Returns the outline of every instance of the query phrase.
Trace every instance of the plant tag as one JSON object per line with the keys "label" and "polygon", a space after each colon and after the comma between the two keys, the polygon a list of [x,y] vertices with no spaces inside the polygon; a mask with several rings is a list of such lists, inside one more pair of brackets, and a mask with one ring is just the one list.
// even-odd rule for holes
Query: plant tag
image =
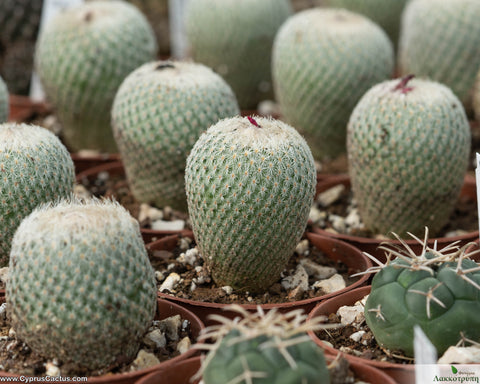
{"label": "plant tag", "polygon": [[[44,0],[43,3],[42,12],[39,30],[38,35],[40,35],[42,28],[46,25],[49,20],[59,12],[66,9],[71,7],[76,6],[84,2],[84,0]],[[32,76],[30,90],[30,98],[35,101],[40,101],[44,100],[45,96],[39,79],[37,75],[33,71]]]}
{"label": "plant tag", "polygon": [[414,344],[415,366],[415,377],[416,383],[430,383],[432,377],[438,376],[437,357],[437,353],[436,349],[419,326],[417,324],[414,328]]}
{"label": "plant tag", "polygon": [[189,48],[185,30],[185,14],[187,5],[190,0],[169,0],[168,6],[169,8],[169,19],[171,42],[172,57],[179,60],[187,58]]}
{"label": "plant tag", "polygon": [[[476,181],[477,199],[477,208],[479,211],[480,213],[480,206],[478,203],[479,201],[480,203],[480,155],[477,151],[476,156],[476,167],[475,171]],[[479,217],[479,228],[480,226],[480,215]]]}

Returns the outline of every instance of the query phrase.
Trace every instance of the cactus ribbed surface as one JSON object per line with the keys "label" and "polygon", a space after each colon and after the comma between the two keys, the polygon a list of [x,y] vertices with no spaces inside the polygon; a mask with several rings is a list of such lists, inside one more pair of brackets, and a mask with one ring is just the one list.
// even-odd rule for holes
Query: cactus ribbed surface
{"label": "cactus ribbed surface", "polygon": [[134,71],[124,80],[116,95],[112,110],[112,125],[115,137],[126,171],[131,190],[138,201],[149,203],[159,207],[170,206],[179,210],[187,211],[184,175],[186,158],[202,132],[221,119],[238,115],[240,111],[234,94],[226,82],[209,68],[196,63],[160,61],[145,64]]}
{"label": "cactus ribbed surface", "polygon": [[480,66],[480,25],[478,21],[480,17],[480,2],[473,0],[411,0],[405,8],[402,20],[399,51],[399,70],[402,75],[412,73],[419,77],[424,77],[441,83],[451,88],[464,105],[467,111],[471,113],[471,93],[475,77]]}
{"label": "cactus ribbed surface", "polygon": [[74,165],[69,153],[65,147],[54,134],[42,127],[24,124],[6,123],[0,125],[0,219],[0,267],[8,265],[9,255],[12,238],[19,224],[37,205],[68,196],[72,193],[75,181],[75,174]]}
{"label": "cactus ribbed surface", "polygon": [[71,150],[92,149],[107,152],[117,151],[110,123],[110,111],[116,91],[125,77],[132,71],[146,62],[154,60],[157,48],[156,40],[151,27],[143,14],[131,4],[119,1],[99,1],[85,2],[79,6],[67,9],[54,17],[42,30],[38,40],[35,58],[35,66],[45,91],[47,99],[51,102],[62,125],[65,141]]}
{"label": "cactus ribbed surface", "polygon": [[188,209],[195,237],[206,264],[211,269],[213,278],[219,286],[228,285],[238,289],[257,291],[266,289],[279,278],[304,231],[315,192],[316,172],[313,157],[307,144],[294,128],[280,121],[266,118],[238,117],[222,120],[210,128],[199,138],[188,158],[185,174]]}
{"label": "cactus ribbed surface", "polygon": [[9,108],[10,110],[9,102],[10,98],[9,95],[9,91],[7,85],[4,80],[0,76],[0,124],[3,123],[7,122],[7,121],[9,117]]}
{"label": "cactus ribbed surface", "polygon": [[345,152],[345,139],[348,117],[361,96],[373,85],[390,77],[393,71],[394,58],[392,44],[384,31],[377,25],[365,17],[344,9],[316,8],[300,12],[285,22],[276,36],[273,49],[272,70],[275,94],[279,103],[283,117],[304,135],[316,160],[333,159]]}
{"label": "cactus ribbed surface", "polygon": [[82,202],[73,198],[55,203],[42,205],[22,221],[13,239],[9,269],[9,279],[6,291],[7,303],[11,312],[12,326],[18,335],[32,350],[45,357],[57,359],[80,369],[99,369],[117,365],[135,357],[139,347],[141,339],[153,320],[156,308],[156,282],[137,223],[119,203],[107,200]]}
{"label": "cactus ribbed surface", "polygon": [[439,355],[443,354],[448,347],[456,345],[463,336],[468,339],[478,341],[480,337],[480,321],[478,315],[480,308],[480,269],[477,263],[469,258],[464,249],[456,249],[452,247],[439,251],[425,247],[420,255],[406,248],[399,249],[388,244],[382,248],[398,257],[385,265],[376,268],[380,271],[373,277],[371,291],[365,304],[365,318],[378,344],[393,351],[400,350],[409,356],[413,356],[414,325],[419,325],[436,348]]}
{"label": "cactus ribbed surface", "polygon": [[409,0],[396,0],[392,1],[378,0],[323,0],[322,5],[337,8],[344,8],[364,15],[376,23],[385,30],[394,45],[397,46],[399,37],[401,16],[404,8]]}
{"label": "cactus ribbed surface", "polygon": [[209,352],[202,364],[203,380],[205,384],[243,383],[260,384],[285,384],[289,383],[316,384],[330,384],[330,377],[323,351],[306,333],[309,328],[314,329],[312,325],[304,321],[305,316],[299,311],[292,311],[284,315],[272,310],[265,314],[259,311],[251,313],[232,307],[232,311],[237,309],[241,316],[236,318],[237,321],[229,321],[219,316],[215,319],[223,323],[208,335],[217,341],[209,348]]}
{"label": "cactus ribbed surface", "polygon": [[462,104],[449,88],[439,83],[408,77],[383,82],[371,88],[361,99],[352,113],[348,127],[347,142],[349,169],[353,193],[361,216],[366,227],[377,233],[386,235],[392,230],[402,236],[408,231],[417,234],[427,225],[434,236],[446,224],[456,204],[468,165],[471,141],[470,127]]}
{"label": "cactus ribbed surface", "polygon": [[273,97],[271,81],[271,53],[273,41],[279,28],[292,13],[291,7],[288,0],[190,0],[187,8],[186,19],[186,32],[194,60],[210,67],[222,76],[232,88],[237,97],[241,109],[255,109],[260,101]]}

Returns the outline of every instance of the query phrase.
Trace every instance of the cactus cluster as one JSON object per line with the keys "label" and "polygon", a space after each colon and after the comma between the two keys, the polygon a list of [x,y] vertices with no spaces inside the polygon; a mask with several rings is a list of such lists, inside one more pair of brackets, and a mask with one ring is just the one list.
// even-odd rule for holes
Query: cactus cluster
{"label": "cactus cluster", "polygon": [[74,165],[69,153],[65,147],[55,135],[46,129],[38,126],[23,124],[5,123],[0,125],[0,228],[0,267],[8,265],[9,255],[12,238],[19,224],[37,205],[68,196],[73,192],[75,177]]}
{"label": "cactus cluster", "polygon": [[427,225],[432,234],[437,234],[449,219],[458,199],[468,165],[471,141],[470,127],[462,104],[449,88],[439,83],[407,76],[401,79],[388,80],[374,86],[362,97],[350,117],[347,136],[347,148],[352,192],[358,205],[359,213],[366,227],[376,233],[387,234],[392,231],[402,235],[408,231],[418,235]]}
{"label": "cactus cluster", "polygon": [[238,305],[230,308],[241,316],[234,321],[216,315],[214,319],[221,323],[216,329],[204,336],[216,340],[216,344],[203,346],[210,350],[202,366],[203,380],[205,384],[218,384],[247,382],[254,384],[279,384],[283,383],[322,384],[330,384],[330,376],[322,349],[305,333],[316,328],[314,322],[305,322],[305,316],[298,310],[282,314],[272,310],[266,313],[259,311],[251,313],[243,310]]}
{"label": "cactus cluster", "polygon": [[206,66],[197,63],[183,62],[157,61],[145,64],[134,71],[123,81],[115,97],[112,110],[112,128],[125,168],[128,181],[133,194],[138,201],[152,204],[158,207],[170,206],[175,209],[186,211],[187,207],[184,183],[184,174],[186,159],[191,149],[204,130],[221,119],[238,115],[240,111],[234,94],[226,82]]}
{"label": "cactus cluster", "polygon": [[71,150],[90,149],[113,153],[117,150],[110,123],[110,110],[117,90],[124,78],[132,71],[146,62],[155,60],[157,45],[153,31],[145,17],[135,6],[120,0],[114,1],[97,1],[87,2],[59,13],[42,29],[37,44],[35,55],[35,66],[48,100],[53,106],[62,125],[62,133],[66,143]]}
{"label": "cactus cluster", "polygon": [[271,61],[271,53],[274,38],[279,28],[292,13],[291,7],[288,0],[245,0],[241,1],[233,0],[190,0],[187,8],[186,19],[186,31],[193,59],[210,67],[222,76],[232,88],[237,97],[241,109],[255,109],[260,101],[272,98]]}
{"label": "cactus cluster", "polygon": [[288,19],[279,30],[274,42],[272,57],[272,71],[275,94],[284,118],[304,135],[316,160],[333,159],[345,152],[345,140],[348,117],[361,96],[373,85],[390,77],[393,71],[394,57],[392,44],[384,31],[377,25],[362,15],[343,9],[315,8],[300,12]]}
{"label": "cactus cluster", "polygon": [[316,172],[313,157],[305,141],[295,129],[283,122],[269,118],[254,118],[249,116],[224,119],[212,126],[199,138],[188,157],[185,174],[188,208],[193,230],[199,249],[217,284],[254,292],[266,289],[279,278],[305,229],[315,192]]}
{"label": "cactus cluster", "polygon": [[420,77],[424,77],[441,83],[449,87],[463,103],[467,112],[471,112],[471,94],[474,80],[480,66],[480,52],[477,48],[480,44],[480,25],[477,21],[480,17],[480,2],[473,0],[411,0],[406,6],[403,14],[399,50],[399,70],[401,75],[412,73]]}
{"label": "cactus cluster", "polygon": [[47,358],[56,359],[79,369],[100,369],[117,365],[134,358],[139,348],[141,339],[153,320],[157,303],[155,277],[146,252],[137,221],[119,204],[108,200],[103,201],[89,200],[84,202],[72,197],[54,203],[41,205],[23,220],[13,238],[9,268],[9,278],[6,290],[7,303],[10,309],[12,326],[16,333],[33,351]]}
{"label": "cactus cluster", "polygon": [[365,318],[378,344],[393,351],[400,350],[408,356],[413,356],[413,327],[419,325],[441,355],[448,347],[456,344],[463,337],[473,340],[480,340],[480,321],[478,315],[480,308],[480,266],[471,258],[477,251],[467,254],[465,249],[472,244],[459,248],[454,243],[440,250],[427,246],[428,232],[426,230],[424,241],[414,236],[423,246],[421,253],[416,255],[405,243],[401,246],[396,246],[391,243],[387,243],[381,246],[388,256],[387,262],[373,269],[379,272],[373,277],[371,290],[365,305]]}

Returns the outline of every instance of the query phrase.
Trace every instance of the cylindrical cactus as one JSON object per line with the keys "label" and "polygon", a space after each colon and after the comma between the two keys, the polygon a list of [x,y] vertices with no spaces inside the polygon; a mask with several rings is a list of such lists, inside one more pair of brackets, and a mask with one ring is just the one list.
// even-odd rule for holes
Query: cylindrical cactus
{"label": "cylindrical cactus", "polygon": [[362,97],[352,114],[348,125],[347,148],[352,191],[365,226],[375,232],[383,234],[393,231],[402,235],[407,231],[417,234],[427,225],[434,235],[446,224],[456,204],[468,165],[471,141],[470,127],[462,104],[449,88],[436,82],[407,77],[383,82],[374,86]]}
{"label": "cylindrical cactus", "polygon": [[157,45],[153,31],[145,17],[136,7],[123,1],[91,1],[68,9],[55,16],[40,33],[35,54],[35,66],[47,97],[54,107],[62,125],[65,141],[71,150],[90,149],[111,152],[117,151],[110,123],[110,112],[116,91],[125,77],[132,71],[144,63],[155,59]]}
{"label": "cylindrical cactus", "polygon": [[397,257],[386,264],[378,267],[378,273],[373,277],[371,291],[365,304],[365,318],[378,344],[393,351],[400,350],[409,356],[413,356],[414,325],[419,325],[441,355],[450,346],[455,346],[462,336],[472,340],[480,340],[480,321],[478,315],[480,308],[480,266],[466,255],[464,247],[460,249],[452,247],[439,251],[424,246],[421,254],[416,254],[409,248],[400,249],[387,243],[383,247],[385,251]]}
{"label": "cylindrical cactus", "polygon": [[252,384],[279,384],[283,383],[326,384],[330,383],[330,376],[322,349],[313,342],[305,332],[309,329],[315,329],[315,326],[304,321],[304,315],[295,310],[285,314],[280,314],[273,310],[265,314],[261,312],[253,313],[244,312],[239,310],[241,317],[233,321],[217,317],[223,324],[214,331],[207,335],[216,340],[202,365],[203,380],[205,384],[222,384],[236,382],[243,382],[249,378]]}
{"label": "cylindrical cactus", "polygon": [[6,290],[7,303],[11,312],[12,326],[20,338],[37,353],[50,359],[55,358],[80,369],[98,369],[119,364],[135,357],[139,347],[141,339],[153,320],[157,303],[154,271],[150,264],[137,222],[118,203],[107,200],[82,202],[73,198],[43,205],[35,210],[22,221],[13,239],[9,268],[9,278]]}
{"label": "cylindrical cactus", "polygon": [[392,44],[384,31],[377,25],[363,16],[343,9],[315,8],[300,12],[285,22],[276,36],[273,49],[272,66],[274,89],[284,118],[304,135],[316,160],[333,159],[345,152],[345,139],[348,117],[361,96],[373,85],[390,77],[393,71],[394,59]]}
{"label": "cylindrical cactus", "polygon": [[237,97],[241,109],[255,109],[260,101],[273,97],[271,82],[271,53],[273,41],[278,29],[290,15],[292,11],[288,0],[190,0],[187,8],[186,19],[186,32],[194,60],[210,67],[222,76],[232,88]]}
{"label": "cylindrical cactus", "polygon": [[9,117],[9,108],[10,110],[9,102],[10,98],[9,95],[9,91],[7,85],[4,80],[0,76],[0,124],[3,123],[7,122],[7,121]]}
{"label": "cylindrical cactus", "polygon": [[480,66],[480,25],[478,21],[480,17],[480,2],[473,0],[411,0],[404,10],[400,37],[399,56],[399,70],[401,75],[413,73],[417,76],[437,81],[451,88],[464,105],[469,114],[471,110],[471,94],[474,80]]}
{"label": "cylindrical cactus", "polygon": [[394,46],[397,46],[399,37],[401,16],[405,6],[409,0],[397,0],[393,1],[377,0],[323,0],[321,5],[337,8],[344,8],[357,13],[363,14],[383,28],[390,38]]}
{"label": "cylindrical cactus", "polygon": [[0,125],[0,225],[0,267],[8,265],[9,255],[12,238],[19,224],[37,205],[68,196],[72,193],[75,181],[75,171],[73,162],[68,151],[58,138],[54,134],[42,127],[24,124],[6,123]]}
{"label": "cylindrical cactus", "polygon": [[316,176],[314,161],[308,145],[295,129],[283,122],[266,118],[238,117],[223,120],[212,126],[199,138],[188,157],[185,174],[188,209],[195,237],[206,264],[211,269],[214,280],[220,285],[229,285],[238,289],[257,291],[266,289],[278,279],[294,250],[304,231],[315,192]]}
{"label": "cylindrical cactus", "polygon": [[209,68],[197,63],[160,61],[147,63],[131,73],[124,81],[117,92],[112,109],[112,125],[116,141],[123,160],[128,180],[133,193],[137,200],[162,207],[167,205],[186,212],[187,207],[184,183],[184,174],[186,159],[191,149],[203,131],[221,119],[238,115],[240,111],[234,94],[226,82]]}

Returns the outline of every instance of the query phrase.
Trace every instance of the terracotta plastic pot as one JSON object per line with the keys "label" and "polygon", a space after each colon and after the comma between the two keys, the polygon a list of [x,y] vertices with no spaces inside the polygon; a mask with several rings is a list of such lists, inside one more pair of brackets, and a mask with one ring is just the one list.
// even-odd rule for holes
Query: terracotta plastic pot
{"label": "terracotta plastic pot", "polygon": [[[367,269],[372,265],[371,261],[356,248],[340,240],[313,233],[306,233],[306,237],[317,249],[321,251],[330,259],[344,263],[349,268],[349,274],[353,274]],[[237,313],[226,310],[227,304],[196,301],[182,298],[178,298],[172,295],[159,292],[159,296],[178,303],[196,314],[207,326],[215,323],[208,316],[214,313],[231,318],[237,317]],[[273,308],[277,308],[281,312],[286,312],[296,309],[303,309],[305,313],[309,313],[319,301],[332,297],[366,284],[369,277],[368,275],[362,275],[352,284],[342,289],[332,293],[312,298],[296,301],[281,303],[260,305],[263,310],[267,311]],[[174,235],[159,240],[146,245],[147,249],[151,251],[158,250],[165,250],[172,251],[176,246],[180,236]],[[242,307],[250,311],[257,311],[258,304],[242,304]]]}
{"label": "terracotta plastic pot", "polygon": [[[198,384],[200,380],[191,381],[192,377],[199,371],[201,364],[201,359],[200,355],[178,363],[175,368],[165,372],[154,372],[138,380],[135,384],[157,384],[161,383],[190,384]],[[354,373],[356,379],[361,380],[367,383],[377,384],[396,384],[392,378],[382,371],[370,366],[351,362],[350,364],[350,368]],[[334,357],[327,357],[327,361],[330,362]]]}
{"label": "terracotta plastic pot", "polygon": [[[129,384],[134,383],[140,378],[153,372],[158,372],[162,373],[167,372],[175,367],[179,362],[193,357],[198,354],[198,350],[194,349],[190,349],[182,354],[154,366],[132,372],[117,374],[111,374],[103,376],[88,377],[88,383],[102,384],[106,383],[113,384]],[[156,319],[161,320],[179,314],[181,318],[190,322],[191,332],[195,342],[198,338],[201,332],[205,327],[199,318],[193,313],[181,306],[173,302],[158,298],[158,306]],[[0,377],[21,377],[21,376],[10,372],[0,371]],[[41,377],[35,377],[35,383],[51,383],[52,380],[41,381]],[[0,303],[5,302],[5,297],[0,297]],[[57,382],[73,382],[69,380],[65,381],[54,381]]]}
{"label": "terracotta plastic pot", "polygon": [[[76,178],[77,183],[82,184],[82,181],[87,180],[91,182],[95,181],[100,173],[105,172],[112,176],[126,177],[125,174],[125,170],[121,161],[116,161],[114,162],[110,162],[89,168],[79,173],[77,173]],[[145,228],[141,228],[141,233],[145,243],[149,243],[166,236],[178,234],[184,236],[191,235],[192,231],[188,229],[178,230],[157,230]]]}
{"label": "terracotta plastic pot", "polygon": [[[316,233],[342,240],[351,244],[363,251],[372,255],[382,262],[387,261],[383,250],[378,250],[378,246],[385,241],[377,239],[332,232],[313,226],[312,231]],[[479,239],[479,231],[477,230],[465,234],[451,237],[430,238],[428,244],[432,247],[436,241],[438,249],[445,247],[453,242],[458,241],[460,246]],[[348,175],[343,174],[329,177],[317,184],[317,192],[321,193],[337,185],[341,184],[350,189],[350,179]],[[476,202],[476,183],[475,178],[471,175],[466,175],[460,195],[469,199]],[[406,243],[416,252],[421,252],[422,247],[415,239],[405,239]],[[400,245],[400,241],[392,239],[387,242]]]}
{"label": "terracotta plastic pot", "polygon": [[9,97],[9,121],[16,122],[25,122],[39,115],[44,116],[51,112],[51,108],[47,103],[43,102],[37,102],[33,100],[26,96],[16,95],[10,94]]}
{"label": "terracotta plastic pot", "polygon": [[120,154],[113,153],[111,154],[107,153],[101,154],[90,154],[74,153],[70,154],[75,166],[75,171],[77,175],[90,169],[99,166],[115,162],[120,162],[121,158]]}
{"label": "terracotta plastic pot", "polygon": [[[365,359],[345,353],[342,354],[350,362],[365,366],[373,367],[381,370],[400,384],[408,384],[415,383],[415,368],[413,364],[401,364]],[[354,304],[370,293],[371,286],[363,286],[336,296],[320,303],[310,312],[308,319],[312,319],[318,316],[328,316],[333,313],[336,313],[339,308],[345,305],[350,306]],[[308,332],[315,343],[324,349],[326,354],[335,356],[340,352],[324,343],[312,330]]]}

